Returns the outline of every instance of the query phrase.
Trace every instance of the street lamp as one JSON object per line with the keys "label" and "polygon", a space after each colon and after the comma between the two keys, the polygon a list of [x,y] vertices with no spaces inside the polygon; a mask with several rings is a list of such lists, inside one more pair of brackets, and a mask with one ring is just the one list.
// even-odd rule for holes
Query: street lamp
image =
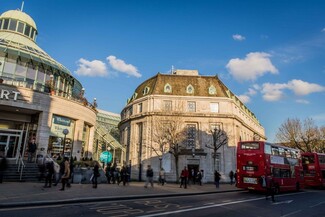
{"label": "street lamp", "polygon": [[162,156],[159,156],[160,169],[161,171],[162,165]]}
{"label": "street lamp", "polygon": [[[66,136],[69,132],[69,130],[68,129],[64,129],[62,132],[64,135],[63,151],[63,157],[64,155],[66,143]],[[71,154],[72,156],[72,153]]]}

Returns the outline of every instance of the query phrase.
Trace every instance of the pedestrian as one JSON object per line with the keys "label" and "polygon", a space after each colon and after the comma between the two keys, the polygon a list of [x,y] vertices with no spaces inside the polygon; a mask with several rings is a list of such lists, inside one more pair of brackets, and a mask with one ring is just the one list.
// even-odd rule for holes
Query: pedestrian
{"label": "pedestrian", "polygon": [[153,185],[153,179],[154,173],[152,167],[151,169],[151,165],[148,165],[147,168],[146,175],[147,179],[144,187],[147,188],[149,183],[151,184],[151,187],[155,187]]}
{"label": "pedestrian", "polygon": [[128,181],[128,174],[126,166],[123,166],[120,173],[121,173],[121,181],[123,182],[123,186],[125,186]]}
{"label": "pedestrian", "polygon": [[[58,173],[56,173],[56,177],[55,177],[56,179],[55,184],[52,185],[57,186],[57,184],[61,181],[63,174],[64,176],[65,168],[65,161],[64,159],[60,162],[59,167],[59,172],[55,171]],[[58,157],[57,159],[59,159]]]}
{"label": "pedestrian", "polygon": [[70,176],[70,166],[69,159],[68,157],[64,157],[64,172],[61,178],[62,186],[63,187],[59,190],[63,191],[65,190],[65,186],[68,181],[68,180]]}
{"label": "pedestrian", "polygon": [[7,166],[7,162],[6,157],[5,158],[3,151],[0,156],[0,183],[4,182],[3,181],[3,177],[5,169],[6,171]]}
{"label": "pedestrian", "polygon": [[99,170],[99,166],[97,161],[94,161],[94,165],[93,172],[91,180],[93,185],[93,188],[97,188],[97,179],[100,175]]}
{"label": "pedestrian", "polygon": [[231,170],[229,173],[230,183],[232,186],[234,177],[234,172]]}
{"label": "pedestrian", "polygon": [[164,168],[160,168],[162,169],[159,171],[159,180],[162,186],[165,184],[165,172]]}
{"label": "pedestrian", "polygon": [[266,179],[263,175],[262,177],[264,177],[266,189],[266,200],[268,200],[268,196],[271,196],[272,202],[275,202],[275,184],[271,176],[272,175],[267,176]]}
{"label": "pedestrian", "polygon": [[71,183],[73,183],[74,169],[74,161],[72,156],[70,159],[69,165],[70,165],[69,169],[70,167],[70,175],[68,180],[67,181],[67,187],[71,188],[69,187],[71,187]]}
{"label": "pedestrian", "polygon": [[28,162],[33,162],[33,160],[35,156],[36,148],[37,150],[37,145],[34,138],[33,138],[28,145]]}
{"label": "pedestrian", "polygon": [[202,171],[198,170],[197,175],[196,173],[196,178],[199,185],[201,186],[202,184]]}
{"label": "pedestrian", "polygon": [[48,157],[45,163],[45,183],[44,188],[51,188],[52,182],[54,171],[54,165],[53,161],[49,158]]}
{"label": "pedestrian", "polygon": [[180,188],[182,188],[183,184],[185,189],[187,188],[187,182],[189,175],[189,173],[186,166],[185,166],[183,170],[181,172],[181,177],[180,175],[181,181]]}
{"label": "pedestrian", "polygon": [[215,171],[214,175],[214,179],[216,188],[219,188],[219,185],[221,176],[219,172],[217,171]]}
{"label": "pedestrian", "polygon": [[107,181],[108,184],[111,184],[111,169],[110,164],[106,164],[105,168],[104,166],[104,171]]}

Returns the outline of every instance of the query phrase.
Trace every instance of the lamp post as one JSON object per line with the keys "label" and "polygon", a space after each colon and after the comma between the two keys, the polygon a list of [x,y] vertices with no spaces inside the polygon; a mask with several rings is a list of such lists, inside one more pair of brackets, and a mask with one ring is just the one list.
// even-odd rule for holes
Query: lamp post
{"label": "lamp post", "polygon": [[68,129],[64,129],[62,132],[64,135],[63,151],[63,157],[64,155],[66,143],[66,136],[69,132],[69,130]]}
{"label": "lamp post", "polygon": [[192,153],[193,159],[195,156],[195,148],[196,147],[192,146]]}

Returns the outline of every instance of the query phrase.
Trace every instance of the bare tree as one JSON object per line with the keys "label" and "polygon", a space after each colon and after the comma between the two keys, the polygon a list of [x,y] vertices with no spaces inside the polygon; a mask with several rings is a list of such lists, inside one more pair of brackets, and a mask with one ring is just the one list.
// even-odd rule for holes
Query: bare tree
{"label": "bare tree", "polygon": [[277,140],[289,146],[290,147],[297,148],[304,152],[309,152],[318,151],[320,145],[322,144],[321,131],[315,124],[315,122],[310,118],[304,119],[303,123],[297,118],[293,119],[287,119],[280,127],[276,135]]}
{"label": "bare tree", "polygon": [[[179,116],[173,115],[165,116],[155,119],[155,123],[153,129],[153,136],[152,140],[156,143],[156,146],[152,145],[151,147],[152,149],[160,159],[162,159],[162,155],[168,151],[174,158],[176,174],[176,182],[178,182],[179,172],[178,164],[179,158],[180,153],[181,155],[181,149],[184,148],[182,144],[186,137],[186,134],[184,130],[183,124],[184,120]],[[160,164],[162,163],[160,160]]]}
{"label": "bare tree", "polygon": [[220,125],[216,125],[212,127],[214,128],[210,130],[210,132],[212,136],[212,144],[206,144],[206,147],[213,150],[214,168],[213,166],[215,172],[216,169],[215,165],[216,163],[217,153],[218,149],[224,145],[227,145],[228,143],[228,138],[229,140],[227,133],[222,129]]}

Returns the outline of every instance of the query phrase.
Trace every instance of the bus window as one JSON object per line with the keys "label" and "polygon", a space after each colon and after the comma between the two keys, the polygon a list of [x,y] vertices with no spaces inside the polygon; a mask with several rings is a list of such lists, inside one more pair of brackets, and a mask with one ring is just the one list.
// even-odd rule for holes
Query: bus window
{"label": "bus window", "polygon": [[266,155],[267,154],[271,154],[271,146],[270,145],[265,143],[264,150]]}
{"label": "bus window", "polygon": [[272,147],[272,155],[279,155],[279,151],[278,147]]}
{"label": "bus window", "polygon": [[285,149],[281,148],[278,148],[279,152],[279,155],[285,157],[286,156],[285,153]]}
{"label": "bus window", "polygon": [[290,158],[291,158],[291,154],[290,150],[284,149],[285,153],[285,157]]}
{"label": "bus window", "polygon": [[317,156],[319,157],[319,163],[321,164],[325,164],[325,156],[321,155]]}

